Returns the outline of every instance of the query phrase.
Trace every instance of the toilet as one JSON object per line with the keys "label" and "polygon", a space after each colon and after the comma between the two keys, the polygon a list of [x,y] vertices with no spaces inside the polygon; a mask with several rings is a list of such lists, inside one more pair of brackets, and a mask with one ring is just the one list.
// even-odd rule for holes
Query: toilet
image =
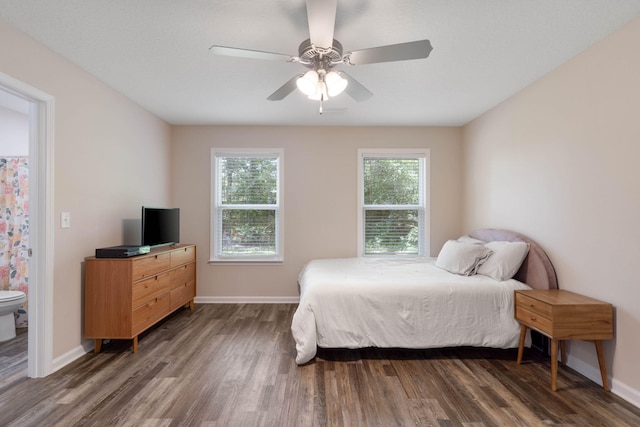
{"label": "toilet", "polygon": [[16,336],[16,332],[14,312],[18,310],[23,305],[26,300],[26,293],[19,291],[0,291],[0,342],[10,340]]}

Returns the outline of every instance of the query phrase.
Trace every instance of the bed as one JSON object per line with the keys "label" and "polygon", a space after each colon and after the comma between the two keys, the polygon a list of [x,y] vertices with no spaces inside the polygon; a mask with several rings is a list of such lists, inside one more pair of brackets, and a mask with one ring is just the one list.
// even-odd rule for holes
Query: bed
{"label": "bed", "polygon": [[[520,328],[513,315],[514,289],[557,289],[556,273],[548,257],[536,243],[522,234],[500,229],[482,229],[445,244],[437,258],[362,258],[318,259],[308,262],[299,275],[300,301],[293,318],[291,329],[296,345],[296,364],[308,363],[315,357],[317,348],[408,348],[417,349],[462,346],[513,348],[518,346]],[[511,262],[511,271],[496,273],[491,268],[505,265],[499,256],[506,245],[528,248],[521,259]],[[455,251],[455,258],[447,257],[447,251],[452,248],[480,252],[485,255],[468,270],[468,265],[461,267],[456,262],[466,257]],[[447,261],[455,263],[454,267],[447,265]],[[464,273],[455,269],[465,267]]]}

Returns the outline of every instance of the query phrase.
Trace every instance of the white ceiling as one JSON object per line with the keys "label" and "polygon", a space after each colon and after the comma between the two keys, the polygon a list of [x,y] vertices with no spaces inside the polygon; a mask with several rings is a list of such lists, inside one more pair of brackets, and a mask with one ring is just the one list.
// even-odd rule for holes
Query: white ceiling
{"label": "white ceiling", "polygon": [[0,0],[0,16],[171,124],[354,125],[443,125],[456,126],[465,124],[640,15],[640,0],[394,0],[339,0],[334,38],[348,51],[429,38],[434,48],[428,59],[354,66],[347,71],[375,95],[360,104],[343,94],[325,103],[325,108],[346,110],[318,115],[319,104],[296,91],[282,101],[267,101],[268,96],[293,76],[306,70],[302,65],[213,55],[208,50],[212,44],[296,55],[299,43],[308,38],[305,0],[48,0]]}

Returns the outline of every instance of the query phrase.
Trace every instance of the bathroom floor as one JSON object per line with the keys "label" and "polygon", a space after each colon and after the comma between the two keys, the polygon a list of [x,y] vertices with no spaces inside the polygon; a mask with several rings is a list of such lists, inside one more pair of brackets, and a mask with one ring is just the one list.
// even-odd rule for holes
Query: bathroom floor
{"label": "bathroom floor", "polygon": [[16,331],[16,337],[10,340],[0,343],[0,386],[10,383],[18,378],[27,376],[28,344],[28,328],[18,328]]}

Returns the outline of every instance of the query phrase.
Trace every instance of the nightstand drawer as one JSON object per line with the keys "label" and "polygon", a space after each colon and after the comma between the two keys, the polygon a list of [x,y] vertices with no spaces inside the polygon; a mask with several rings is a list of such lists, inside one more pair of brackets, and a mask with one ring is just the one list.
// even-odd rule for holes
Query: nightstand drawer
{"label": "nightstand drawer", "polygon": [[539,300],[516,292],[515,297],[515,301],[516,307],[520,307],[532,313],[535,313],[548,319],[552,319],[552,312],[551,314],[552,306]]}
{"label": "nightstand drawer", "polygon": [[533,312],[526,309],[521,306],[516,306],[515,319],[520,322],[530,327],[538,330],[547,334],[551,334],[552,330],[552,322],[550,319],[543,316],[538,313]]}

